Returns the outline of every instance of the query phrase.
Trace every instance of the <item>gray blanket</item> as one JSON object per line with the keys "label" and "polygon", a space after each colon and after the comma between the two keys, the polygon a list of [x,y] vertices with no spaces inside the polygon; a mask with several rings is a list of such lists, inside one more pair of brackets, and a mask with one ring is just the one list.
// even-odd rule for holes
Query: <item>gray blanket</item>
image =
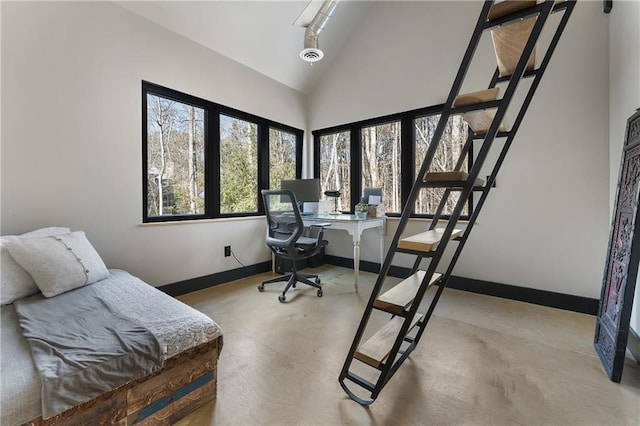
{"label": "gray blanket", "polygon": [[99,297],[95,289],[98,283],[47,299],[40,294],[14,302],[24,336],[29,343],[34,361],[42,382],[42,413],[44,420],[120,386],[131,380],[142,377],[158,369],[162,363],[161,349],[157,339],[149,330],[124,315],[113,305]]}

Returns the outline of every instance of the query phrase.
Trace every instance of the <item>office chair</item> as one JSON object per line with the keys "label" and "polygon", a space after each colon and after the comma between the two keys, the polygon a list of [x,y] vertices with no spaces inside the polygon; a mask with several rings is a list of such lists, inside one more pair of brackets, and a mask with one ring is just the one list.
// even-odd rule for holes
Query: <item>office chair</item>
{"label": "office chair", "polygon": [[317,296],[321,298],[323,294],[318,275],[298,273],[295,262],[307,259],[317,254],[327,243],[323,238],[324,227],[330,225],[321,223],[308,227],[317,235],[313,238],[303,236],[304,224],[294,193],[289,190],[261,190],[268,224],[266,235],[266,243],[270,250],[278,257],[292,261],[292,271],[282,276],[263,281],[258,287],[259,292],[264,291],[264,284],[287,281],[287,283],[282,293],[278,298],[281,303],[286,301],[286,293],[290,287],[296,287],[296,283],[300,282],[311,286],[317,289]]}

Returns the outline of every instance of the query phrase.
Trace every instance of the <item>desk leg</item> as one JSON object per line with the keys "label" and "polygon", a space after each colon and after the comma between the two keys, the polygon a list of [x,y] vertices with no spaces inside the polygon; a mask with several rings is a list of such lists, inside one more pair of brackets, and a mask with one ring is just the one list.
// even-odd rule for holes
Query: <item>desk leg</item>
{"label": "desk leg", "polygon": [[382,271],[382,268],[384,260],[384,233],[383,228],[380,228],[380,271]]}
{"label": "desk leg", "polygon": [[355,292],[358,293],[359,289],[358,284],[359,276],[359,272],[360,250],[360,243],[358,239],[358,241],[354,240],[354,282]]}

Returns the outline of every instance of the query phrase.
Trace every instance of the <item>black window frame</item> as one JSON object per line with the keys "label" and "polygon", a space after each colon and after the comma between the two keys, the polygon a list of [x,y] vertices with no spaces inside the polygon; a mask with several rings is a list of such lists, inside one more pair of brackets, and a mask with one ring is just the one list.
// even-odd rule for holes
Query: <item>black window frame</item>
{"label": "black window frame", "polygon": [[[361,140],[363,128],[380,125],[396,121],[401,122],[401,193],[402,207],[406,205],[412,187],[415,181],[415,175],[416,171],[414,155],[415,149],[415,120],[427,116],[441,114],[445,104],[426,107],[387,115],[311,131],[314,142],[314,178],[320,178],[320,137],[342,132],[350,132],[351,171],[350,175],[351,183],[351,203],[349,213],[353,213],[356,204],[360,202],[363,189],[361,183],[362,164],[361,166],[362,152]],[[468,202],[468,214],[460,216],[461,220],[469,219],[473,211],[473,194],[470,194]],[[467,154],[468,170],[473,166],[473,140]],[[414,212],[410,217],[415,218],[431,219],[435,214],[418,214]],[[400,217],[401,212],[386,212],[387,217]],[[448,219],[451,215],[441,214],[440,219]]]}
{"label": "black window frame", "polygon": [[[270,187],[269,176],[269,129],[271,128],[294,134],[296,138],[296,178],[300,180],[302,172],[302,159],[304,131],[300,129],[211,101],[143,80],[142,85],[142,184],[143,198],[142,203],[143,223],[174,222],[189,220],[201,220],[223,218],[260,216],[266,214],[259,191]],[[155,216],[148,216],[148,150],[147,98],[148,94],[195,106],[204,110],[204,137],[205,187],[204,214],[190,214]],[[255,195],[257,202],[257,211],[253,212],[233,213],[220,213],[220,118],[221,114],[254,123],[258,126],[258,150],[257,154],[258,166],[257,174],[258,178],[257,190]]]}

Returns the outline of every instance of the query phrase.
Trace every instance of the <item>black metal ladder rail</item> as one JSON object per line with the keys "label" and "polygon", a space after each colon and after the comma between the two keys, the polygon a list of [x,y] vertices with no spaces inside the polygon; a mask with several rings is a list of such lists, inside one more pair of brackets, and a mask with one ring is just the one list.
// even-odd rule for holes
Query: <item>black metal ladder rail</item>
{"label": "black metal ladder rail", "polygon": [[[401,231],[408,221],[413,211],[413,204],[421,189],[419,183],[427,171],[437,149],[437,143],[432,142],[439,141],[442,135],[454,101],[459,91],[474,54],[482,35],[482,28],[491,7],[491,2],[485,2],[470,42],[466,51],[452,88],[445,104],[430,144],[421,167],[402,212],[398,229],[393,238],[388,252],[386,256],[366,307],[339,378],[340,383],[346,393],[353,399],[364,406],[373,402],[382,386],[373,385],[356,375],[348,373],[350,366],[372,312],[374,303],[387,275],[401,235]],[[346,378],[373,392],[370,400],[365,400],[359,397],[350,390],[344,382]],[[408,328],[406,320],[398,335],[407,332]],[[435,262],[431,271],[426,272],[432,276],[435,271]],[[379,381],[384,378],[386,372],[382,371]],[[398,344],[394,344],[396,354]]]}
{"label": "black metal ladder rail", "polygon": [[[553,5],[553,1],[548,1],[541,9],[529,39],[523,51],[503,97],[498,104],[498,107],[492,122],[485,136],[482,146],[470,171],[466,182],[463,187],[461,194],[445,229],[442,240],[429,266],[425,279],[428,283],[429,278],[435,271],[464,207],[473,190],[473,186],[479,174],[501,124],[505,116],[520,79],[525,69],[528,59],[531,54]],[[403,330],[416,313],[427,286],[423,285],[418,292],[415,299],[419,303],[412,303],[409,313],[388,358],[393,360],[408,330]],[[393,368],[391,363],[387,363],[381,375],[386,383],[392,375],[387,372],[395,372],[401,363],[416,346],[429,318],[425,319],[420,327],[417,335],[410,346]],[[447,276],[444,276],[439,289],[444,289]],[[423,182],[415,182],[422,188],[429,186]],[[433,302],[429,315],[436,306]],[[487,194],[491,187],[487,185]],[[450,262],[451,267],[454,262]],[[411,203],[415,202],[414,198]]]}
{"label": "black metal ladder rail", "polygon": [[[468,221],[467,228],[458,240],[459,242],[447,270],[443,276],[440,287],[436,292],[425,316],[425,325],[430,318],[463,249],[489,193],[495,182],[499,170],[506,157],[509,149],[536,91],[566,25],[575,6],[575,2],[566,2],[554,5],[552,13],[565,11],[540,65],[537,69],[526,73],[523,77],[533,77],[534,79],[521,106],[518,114],[510,131],[506,133],[506,140],[487,179],[485,186],[482,190],[480,198]],[[495,87],[496,83],[500,81],[496,70],[489,87]],[[423,326],[419,331],[415,339],[419,340],[424,330]]]}
{"label": "black metal ladder rail", "polygon": [[[486,0],[446,103],[421,167],[402,214],[399,224],[366,308],[339,378],[341,386],[351,398],[363,405],[371,404],[385,385],[416,346],[442,292],[486,198],[495,180],[496,175],[536,89],[574,5],[572,1],[562,8],[568,10],[559,26],[539,68],[525,73],[525,68],[550,13],[561,9],[548,0],[543,3],[518,13],[488,22],[487,17],[494,2]],[[431,261],[408,312],[398,313],[404,318],[386,362],[379,368],[380,372],[376,385],[349,371],[350,366],[374,307],[374,303],[383,284],[398,246],[401,235],[412,213],[419,192],[430,185],[424,181],[450,115],[480,108],[476,104],[472,107],[452,108],[483,32],[487,29],[522,18],[538,16],[514,71],[509,78],[498,78],[497,70],[491,82],[490,88],[502,81],[509,81],[505,94],[500,100],[482,103],[482,108],[498,108],[484,137],[482,146],[464,184],[455,207],[444,230],[441,241],[434,253],[419,253],[411,273],[415,272],[424,258],[430,257]],[[440,287],[426,315],[418,325],[418,331],[415,337],[409,338],[407,334],[418,308],[464,208],[474,190],[474,186],[495,137],[507,137],[499,157],[482,191],[482,195],[459,242],[457,249],[441,281]],[[499,133],[499,129],[520,80],[530,76],[535,77],[511,131]],[[345,378],[371,392],[370,399],[360,398],[345,385]],[[435,228],[451,190],[447,188],[429,229]],[[470,140],[475,136],[471,135],[462,151],[466,154]],[[455,169],[460,170],[462,163],[462,154]],[[409,342],[409,346],[401,351],[401,344]],[[398,354],[402,355],[396,360]]]}

